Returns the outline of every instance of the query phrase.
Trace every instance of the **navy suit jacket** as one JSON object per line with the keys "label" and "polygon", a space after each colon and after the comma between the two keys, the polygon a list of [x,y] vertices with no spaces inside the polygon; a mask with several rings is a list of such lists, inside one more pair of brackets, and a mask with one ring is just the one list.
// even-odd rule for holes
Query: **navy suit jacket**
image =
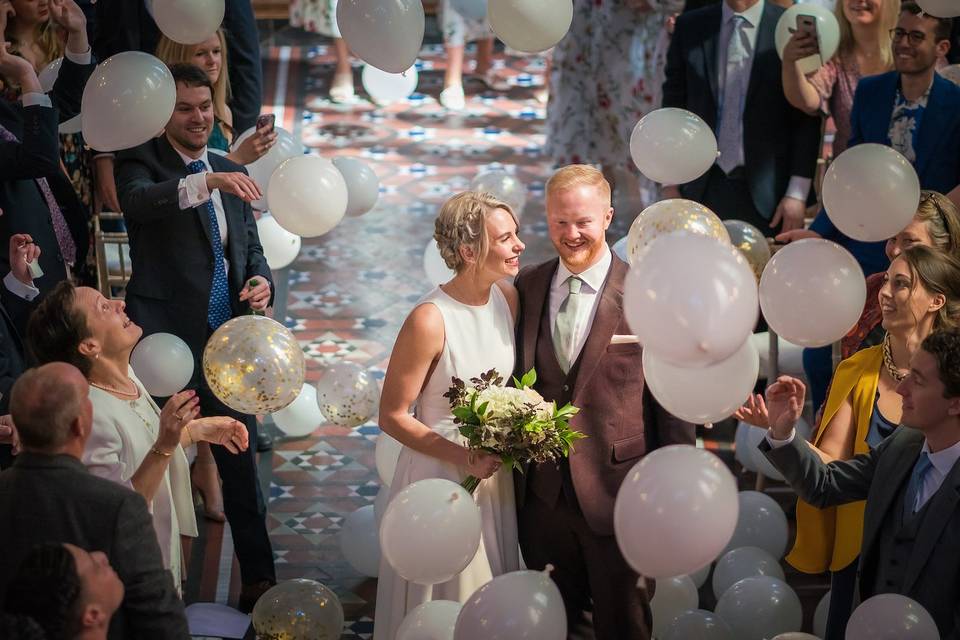
{"label": "navy suit jacket", "polygon": [[[207,311],[214,269],[214,262],[209,215],[204,205],[187,210],[180,210],[178,198],[178,182],[188,175],[187,167],[164,135],[131,149],[118,153],[115,171],[118,193],[129,235],[132,274],[125,294],[128,315],[144,329],[144,335],[160,332],[172,333],[186,341],[198,363],[208,336]],[[221,192],[227,227],[226,257],[229,262],[229,293],[234,317],[246,313],[249,307],[237,298],[248,280],[256,276],[272,283],[271,273],[264,256],[251,206],[236,196]],[[209,153],[209,162],[214,172],[245,172],[244,168],[214,153]],[[197,381],[200,368],[196,367],[194,376]]]}
{"label": "navy suit jacket", "polygon": [[[743,115],[743,140],[746,176],[754,204],[761,215],[770,218],[785,193],[791,176],[813,178],[820,141],[820,119],[808,116],[789,105],[784,96],[781,75],[781,63],[774,44],[775,26],[784,9],[767,0],[760,20]],[[663,87],[663,106],[686,109],[698,115],[716,132],[718,125],[718,43],[722,17],[722,7],[719,3],[679,15],[667,57],[665,81]],[[684,196],[694,200],[701,200],[708,178],[704,176],[684,186]]]}
{"label": "navy suit jacket", "polygon": [[[922,189],[933,190],[946,194],[960,184],[960,87],[934,73],[934,80],[915,141],[916,158],[914,165]],[[856,90],[851,116],[851,133],[849,147],[864,143],[890,144],[888,133],[897,90],[899,86],[899,73],[894,71],[861,79]],[[882,251],[883,243],[866,243],[847,238],[833,224],[822,209],[810,228],[825,238],[839,242],[857,256],[867,274],[885,270],[887,262]]]}

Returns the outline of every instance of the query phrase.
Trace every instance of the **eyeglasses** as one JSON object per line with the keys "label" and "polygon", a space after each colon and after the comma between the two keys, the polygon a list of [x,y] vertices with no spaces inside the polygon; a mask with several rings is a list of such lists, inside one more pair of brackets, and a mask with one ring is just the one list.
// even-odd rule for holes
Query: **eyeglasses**
{"label": "eyeglasses", "polygon": [[907,37],[911,45],[920,45],[926,38],[926,34],[919,31],[907,31],[901,28],[894,28],[889,31],[889,34],[893,42],[898,42],[905,37]]}

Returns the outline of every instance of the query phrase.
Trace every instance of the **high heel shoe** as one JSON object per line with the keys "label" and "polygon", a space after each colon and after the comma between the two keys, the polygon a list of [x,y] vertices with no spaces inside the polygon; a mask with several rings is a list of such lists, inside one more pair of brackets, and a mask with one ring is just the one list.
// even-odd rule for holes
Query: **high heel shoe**
{"label": "high heel shoe", "polygon": [[198,460],[194,464],[191,474],[191,478],[195,499],[199,498],[203,505],[205,518],[212,521],[221,523],[226,521],[224,510],[222,491],[216,465],[213,461],[204,461]]}

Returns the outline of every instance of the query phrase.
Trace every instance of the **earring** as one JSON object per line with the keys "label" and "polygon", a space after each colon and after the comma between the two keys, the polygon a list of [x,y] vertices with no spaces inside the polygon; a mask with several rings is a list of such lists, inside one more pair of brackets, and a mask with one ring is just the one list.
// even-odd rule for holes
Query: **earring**
{"label": "earring", "polygon": [[99,359],[100,355],[101,354],[97,353],[95,355],[95,359]]}

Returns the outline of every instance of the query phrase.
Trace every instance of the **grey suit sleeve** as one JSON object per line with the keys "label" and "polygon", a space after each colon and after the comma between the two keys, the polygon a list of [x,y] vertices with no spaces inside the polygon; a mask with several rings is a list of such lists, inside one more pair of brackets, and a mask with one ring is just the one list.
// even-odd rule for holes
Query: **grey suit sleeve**
{"label": "grey suit sleeve", "polygon": [[124,217],[130,221],[142,223],[154,222],[170,216],[183,215],[179,203],[178,194],[179,178],[157,183],[154,179],[148,167],[132,152],[122,152],[117,155],[115,167],[115,176],[117,191]]}
{"label": "grey suit sleeve", "polygon": [[876,448],[865,454],[860,454],[848,461],[836,461],[826,464],[817,456],[803,438],[795,436],[790,444],[773,449],[765,439],[757,446],[779,471],[801,499],[817,508],[823,508],[866,499],[876,470],[877,462],[893,437],[889,438]]}
{"label": "grey suit sleeve", "polygon": [[173,578],[169,570],[165,569],[153,524],[144,499],[137,493],[124,500],[118,512],[114,528],[114,544],[110,554],[111,562],[126,588],[122,607],[129,637],[150,640],[187,639],[189,635],[183,604],[174,587]]}

